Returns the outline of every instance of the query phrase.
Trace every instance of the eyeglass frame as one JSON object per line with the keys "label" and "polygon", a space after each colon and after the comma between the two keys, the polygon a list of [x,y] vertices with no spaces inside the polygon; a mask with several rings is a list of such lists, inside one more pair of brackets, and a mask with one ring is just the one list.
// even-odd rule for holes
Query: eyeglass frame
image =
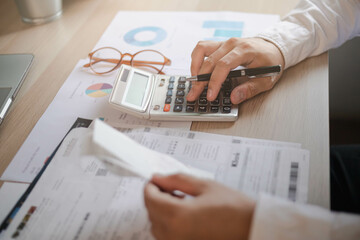
{"label": "eyeglass frame", "polygon": [[[115,48],[111,47],[104,47],[97,49],[94,51],[89,53],[88,55],[90,62],[82,66],[85,67],[90,67],[91,70],[96,74],[100,75],[104,74],[109,73],[119,68],[121,64],[124,64],[132,66],[144,66],[152,68],[159,72],[157,73],[160,74],[166,74],[162,71],[165,65],[171,65],[171,60],[159,51],[151,49],[146,49],[139,51],[134,54],[127,53],[123,53],[119,50]],[[146,51],[151,51],[157,53],[163,57],[164,57],[164,62],[144,61],[134,61],[134,57],[139,54]],[[104,49],[111,49],[117,51],[120,55],[120,59],[103,59],[94,57],[93,55],[98,51]],[[110,70],[102,73],[95,71],[92,66],[95,62],[95,64],[102,61],[109,62],[116,64],[116,66]],[[123,60],[124,56],[128,56],[132,59],[128,60]],[[160,69],[152,65],[163,65]],[[94,59],[95,58],[95,61],[91,61]]]}

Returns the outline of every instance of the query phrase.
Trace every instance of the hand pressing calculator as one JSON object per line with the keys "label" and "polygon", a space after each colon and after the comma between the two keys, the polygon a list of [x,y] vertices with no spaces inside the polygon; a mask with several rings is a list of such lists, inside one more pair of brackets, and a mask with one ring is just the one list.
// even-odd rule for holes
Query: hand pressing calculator
{"label": "hand pressing calculator", "polygon": [[120,68],[115,84],[109,100],[110,104],[117,109],[132,115],[145,119],[153,120],[176,121],[235,121],[238,116],[238,106],[231,104],[230,95],[233,87],[230,80],[225,81],[216,100],[211,102],[206,99],[207,86],[197,101],[189,102],[186,100],[186,96],[191,88],[191,82],[185,80],[185,76],[170,76],[151,73],[132,67],[123,64]]}

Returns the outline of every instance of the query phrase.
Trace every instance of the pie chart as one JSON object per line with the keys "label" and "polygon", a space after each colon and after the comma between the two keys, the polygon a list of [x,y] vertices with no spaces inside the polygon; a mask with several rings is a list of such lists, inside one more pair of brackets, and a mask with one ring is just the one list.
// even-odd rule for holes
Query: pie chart
{"label": "pie chart", "polygon": [[85,92],[88,96],[92,97],[97,98],[103,97],[111,93],[113,86],[107,83],[96,83],[98,84],[94,84],[88,87]]}

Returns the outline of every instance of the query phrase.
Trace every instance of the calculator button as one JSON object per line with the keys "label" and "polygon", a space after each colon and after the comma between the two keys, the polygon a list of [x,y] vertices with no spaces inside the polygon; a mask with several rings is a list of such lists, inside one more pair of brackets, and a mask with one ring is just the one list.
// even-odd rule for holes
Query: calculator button
{"label": "calculator button", "polygon": [[177,87],[177,89],[185,89],[185,83],[179,83]]}
{"label": "calculator button", "polygon": [[174,83],[175,79],[174,75],[173,77],[172,75],[169,80],[169,83]]}
{"label": "calculator button", "polygon": [[175,100],[175,104],[183,104],[184,102],[184,98],[182,97],[177,97]]}
{"label": "calculator button", "polygon": [[181,112],[182,110],[182,105],[175,105],[173,111],[176,112]]}
{"label": "calculator button", "polygon": [[185,80],[186,78],[182,76],[183,77],[179,77],[178,83],[185,83]]}
{"label": "calculator button", "polygon": [[207,105],[207,101],[208,102],[206,98],[201,98],[197,101],[199,101],[199,105]]}
{"label": "calculator button", "polygon": [[193,105],[187,105],[186,108],[186,112],[194,112],[195,108],[195,106]]}
{"label": "calculator button", "polygon": [[168,96],[172,96],[172,90],[168,90],[166,95]]}
{"label": "calculator button", "polygon": [[210,110],[212,113],[217,113],[219,110],[219,106],[212,106],[211,105]]}
{"label": "calculator button", "polygon": [[229,106],[224,106],[223,109],[223,113],[230,113],[231,111],[231,107]]}
{"label": "calculator button", "polygon": [[230,97],[231,93],[230,91],[224,91],[223,96],[226,97]]}
{"label": "calculator button", "polygon": [[207,107],[205,106],[199,106],[198,108],[198,112],[206,112],[207,111]]}
{"label": "calculator button", "polygon": [[190,90],[192,87],[192,82],[190,80],[188,88]]}
{"label": "calculator button", "polygon": [[169,112],[171,108],[171,105],[169,104],[165,104],[164,107],[163,111],[165,112]]}
{"label": "calculator button", "polygon": [[172,100],[172,98],[170,97],[166,97],[165,102],[165,104],[170,104]]}
{"label": "calculator button", "polygon": [[177,96],[184,96],[185,94],[184,90],[177,90],[176,95]]}
{"label": "calculator button", "polygon": [[206,98],[207,94],[207,90],[203,90],[203,91],[200,96],[202,98]]}
{"label": "calculator button", "polygon": [[212,104],[210,105],[219,105],[220,103],[219,99],[218,98],[216,99],[210,103]]}
{"label": "calculator button", "polygon": [[189,105],[193,105],[197,102],[195,101],[187,101],[187,104]]}
{"label": "calculator button", "polygon": [[169,90],[174,88],[174,83],[169,83],[168,88]]}
{"label": "calculator button", "polygon": [[223,105],[231,105],[231,101],[230,98],[223,98]]}
{"label": "calculator button", "polygon": [[155,105],[153,109],[154,110],[159,110],[160,109],[160,105]]}

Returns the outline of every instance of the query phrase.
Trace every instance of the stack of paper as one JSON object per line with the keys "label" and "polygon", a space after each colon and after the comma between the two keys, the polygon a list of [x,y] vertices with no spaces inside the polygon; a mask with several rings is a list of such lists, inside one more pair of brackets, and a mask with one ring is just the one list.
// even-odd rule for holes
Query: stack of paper
{"label": "stack of paper", "polygon": [[[145,179],[155,172],[165,173],[183,172],[202,177],[213,174],[216,180],[256,198],[259,192],[265,192],[300,202],[306,201],[309,156],[308,152],[299,148],[295,145],[276,142],[186,131],[180,131],[168,129],[154,129],[150,128],[127,130],[125,135],[97,120],[94,128],[79,128],[72,130],[63,142],[50,164],[21,208],[5,233],[5,239],[15,236],[21,236],[21,239],[48,239],[56,237],[60,239],[152,239],[149,229],[150,227],[143,201],[143,187]],[[117,165],[115,173],[109,169],[108,160],[110,159],[111,166]],[[127,174],[119,176],[119,169],[125,169]],[[254,144],[246,144],[247,140]]]}

